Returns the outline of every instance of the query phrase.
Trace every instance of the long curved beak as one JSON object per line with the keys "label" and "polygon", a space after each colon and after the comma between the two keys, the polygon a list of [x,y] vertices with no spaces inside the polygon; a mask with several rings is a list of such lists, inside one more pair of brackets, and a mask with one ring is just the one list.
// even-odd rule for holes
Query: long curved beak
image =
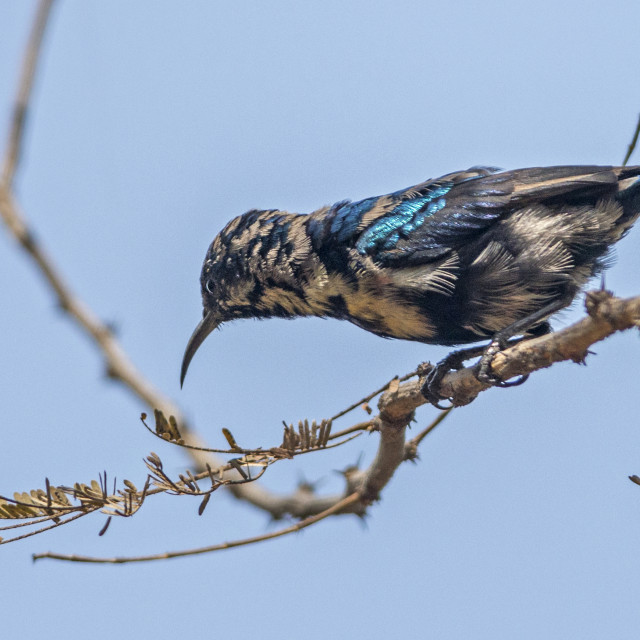
{"label": "long curved beak", "polygon": [[220,321],[216,315],[212,312],[208,311],[200,322],[191,336],[188,342],[183,358],[180,377],[180,386],[182,387],[189,365],[193,357],[200,346],[211,332],[219,326]]}

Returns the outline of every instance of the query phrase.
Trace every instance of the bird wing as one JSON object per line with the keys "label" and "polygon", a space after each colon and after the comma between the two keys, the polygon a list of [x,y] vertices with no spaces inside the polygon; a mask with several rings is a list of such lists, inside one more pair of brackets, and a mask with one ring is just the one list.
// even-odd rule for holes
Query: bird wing
{"label": "bird wing", "polygon": [[323,212],[322,233],[325,247],[329,244],[351,245],[361,255],[371,257],[378,265],[398,267],[428,263],[442,258],[480,236],[488,227],[517,209],[541,203],[587,203],[615,191],[623,170],[596,166],[562,166],[558,167],[524,169],[502,172],[496,169],[480,167],[447,175],[391,194],[354,202],[342,202]]}

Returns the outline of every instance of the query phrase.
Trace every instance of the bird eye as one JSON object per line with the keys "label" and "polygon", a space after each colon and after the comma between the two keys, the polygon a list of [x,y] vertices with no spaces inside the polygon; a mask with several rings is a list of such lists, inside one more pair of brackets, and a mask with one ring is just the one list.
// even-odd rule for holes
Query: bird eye
{"label": "bird eye", "polygon": [[205,284],[205,289],[206,287],[207,292],[213,295],[215,287],[213,281],[210,279],[208,279]]}

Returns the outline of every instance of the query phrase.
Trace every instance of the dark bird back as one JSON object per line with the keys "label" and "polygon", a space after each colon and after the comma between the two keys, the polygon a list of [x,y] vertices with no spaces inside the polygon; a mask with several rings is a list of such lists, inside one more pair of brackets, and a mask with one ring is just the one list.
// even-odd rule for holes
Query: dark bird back
{"label": "dark bird back", "polygon": [[569,304],[586,282],[604,269],[610,247],[624,235],[640,213],[640,167],[565,166],[507,171],[481,167],[446,175],[398,192],[354,202],[344,201],[306,215],[252,210],[232,220],[213,241],[207,253],[201,275],[204,316],[186,347],[181,382],[197,348],[211,331],[224,322],[238,318],[317,316],[345,319],[380,336],[447,345],[477,342],[529,317],[534,318],[527,330],[545,325],[546,316]]}

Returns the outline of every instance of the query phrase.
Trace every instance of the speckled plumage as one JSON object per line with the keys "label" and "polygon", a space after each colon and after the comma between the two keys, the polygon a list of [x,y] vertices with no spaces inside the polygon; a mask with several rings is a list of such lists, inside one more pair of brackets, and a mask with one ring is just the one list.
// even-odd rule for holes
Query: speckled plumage
{"label": "speckled plumage", "polygon": [[190,341],[183,361],[182,380],[195,350],[217,325],[238,318],[316,316],[346,319],[377,335],[444,345],[464,344],[485,339],[542,309],[551,313],[570,302],[586,281],[604,268],[609,248],[622,237],[640,213],[640,167],[567,166],[506,171],[481,167],[451,174],[393,193],[356,202],[343,201],[307,215],[252,210],[232,220],[216,237],[207,252],[201,276],[204,317]]}

